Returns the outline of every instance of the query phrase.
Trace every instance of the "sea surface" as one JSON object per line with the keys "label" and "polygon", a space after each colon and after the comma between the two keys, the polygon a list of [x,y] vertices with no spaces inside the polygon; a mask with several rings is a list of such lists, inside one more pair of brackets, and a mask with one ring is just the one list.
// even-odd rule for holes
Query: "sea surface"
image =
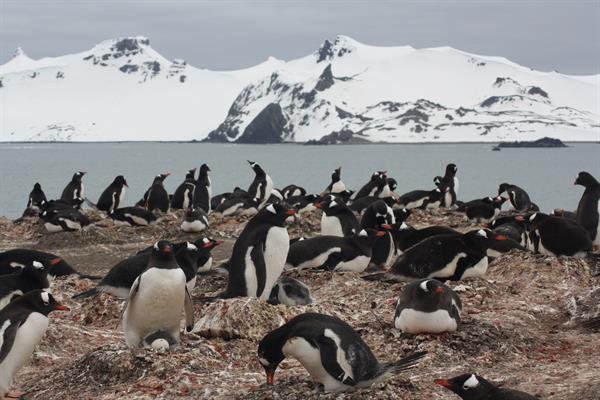
{"label": "sea surface", "polygon": [[187,170],[207,162],[212,170],[213,194],[232,190],[236,185],[246,189],[254,175],[246,160],[258,161],[273,179],[276,187],[280,188],[292,183],[303,186],[310,192],[318,193],[326,187],[334,168],[342,165],[342,178],[348,187],[356,190],[369,179],[372,171],[385,170],[400,183],[397,192],[401,194],[412,190],[434,188],[433,177],[444,173],[445,165],[450,162],[457,164],[460,187],[458,195],[460,200],[469,200],[495,194],[501,181],[516,184],[527,190],[533,200],[546,212],[556,208],[575,209],[583,191],[582,187],[572,185],[578,171],[587,170],[600,180],[600,145],[593,143],[570,144],[568,148],[534,149],[504,149],[498,152],[491,151],[492,144],[400,144],[309,146],[289,144],[273,145],[251,145],[231,144],[128,142],[124,143],[0,143],[0,215],[15,218],[21,215],[27,202],[28,195],[34,183],[39,182],[49,199],[58,198],[75,171],[87,171],[84,180],[85,196],[95,203],[104,188],[110,184],[115,176],[121,174],[125,176],[130,186],[125,198],[126,205],[132,205],[140,198],[158,173],[171,172],[164,184],[171,193],[182,181]]}

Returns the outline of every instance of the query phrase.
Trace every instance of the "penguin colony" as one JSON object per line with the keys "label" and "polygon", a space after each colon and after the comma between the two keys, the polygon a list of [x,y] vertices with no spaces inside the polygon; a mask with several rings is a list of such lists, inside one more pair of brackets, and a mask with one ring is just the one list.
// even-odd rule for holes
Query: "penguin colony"
{"label": "penguin colony", "polygon": [[[553,256],[585,257],[600,246],[599,217],[600,183],[588,172],[579,172],[574,183],[586,188],[575,212],[561,210],[549,215],[541,212],[524,189],[512,184],[500,183],[497,194],[465,202],[458,201],[458,166],[448,163],[444,175],[433,178],[434,188],[396,194],[397,182],[384,171],[376,171],[359,191],[348,190],[341,178],[341,167],[334,170],[329,184],[321,194],[307,194],[305,188],[292,184],[278,191],[272,179],[258,163],[249,161],[255,176],[247,191],[240,188],[213,196],[208,165],[201,165],[198,178],[191,168],[173,195],[168,194],[162,183],[170,174],[160,173],[134,207],[123,206],[127,182],[120,174],[102,193],[96,204],[85,198],[82,171],[76,172],[58,200],[48,200],[38,182],[31,191],[23,217],[37,216],[49,233],[87,229],[94,226],[81,206],[85,203],[105,213],[116,225],[149,226],[171,209],[185,209],[181,230],[198,234],[209,226],[209,214],[252,215],[234,245],[228,265],[228,283],[220,297],[196,299],[202,302],[235,297],[255,297],[271,303],[292,306],[314,303],[309,286],[285,274],[291,268],[360,273],[368,280],[409,282],[400,293],[393,313],[393,328],[410,334],[451,332],[461,328],[460,317],[462,306],[460,298],[444,281],[483,277],[491,261],[500,254],[515,249]],[[84,276],[55,254],[16,248],[0,254],[0,397],[9,394],[13,378],[39,345],[49,324],[48,315],[53,311],[68,311],[48,291],[52,278],[75,273],[81,278],[100,279],[94,288],[73,297],[86,302],[103,292],[126,300],[121,321],[127,345],[132,348],[146,347],[165,353],[180,344],[181,318],[185,316],[185,332],[192,331],[195,318],[190,294],[199,276],[212,270],[211,250],[222,243],[206,236],[191,242],[172,243],[164,239],[116,264],[104,277]],[[305,312],[265,335],[258,345],[257,356],[265,371],[267,385],[273,385],[276,369],[285,358],[296,358],[324,391],[335,392],[369,387],[374,383],[415,367],[426,354],[416,351],[399,360],[380,362],[352,326],[333,316]],[[501,388],[473,372],[435,382],[464,399],[534,399],[531,395],[513,389]],[[448,208],[464,212],[465,218],[481,227],[461,233],[443,225],[417,229],[404,222],[414,208],[433,210]],[[321,236],[290,239],[286,226],[314,209],[322,209]],[[502,213],[502,206],[508,201],[514,212]]]}

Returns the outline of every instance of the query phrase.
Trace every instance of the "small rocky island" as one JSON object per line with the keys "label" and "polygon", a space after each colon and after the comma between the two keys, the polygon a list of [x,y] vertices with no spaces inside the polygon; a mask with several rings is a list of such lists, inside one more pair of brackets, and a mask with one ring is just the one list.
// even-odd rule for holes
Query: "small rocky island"
{"label": "small rocky island", "polygon": [[546,137],[533,141],[525,141],[503,142],[498,144],[493,150],[499,150],[502,148],[563,148],[568,146],[559,139],[553,138]]}

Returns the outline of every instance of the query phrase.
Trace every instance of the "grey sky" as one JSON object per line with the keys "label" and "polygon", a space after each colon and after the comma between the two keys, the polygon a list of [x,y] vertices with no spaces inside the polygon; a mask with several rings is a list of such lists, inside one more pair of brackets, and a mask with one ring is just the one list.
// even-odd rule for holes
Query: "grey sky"
{"label": "grey sky", "polygon": [[572,74],[600,73],[600,0],[515,0],[348,1],[225,1],[102,1],[0,0],[0,63],[6,62],[17,46],[22,46],[30,57],[37,58],[79,52],[90,48],[101,40],[124,36],[143,35],[149,37],[153,48],[169,59],[184,58],[194,66],[215,69],[233,69],[251,66],[271,56],[287,60],[303,56],[316,50],[323,40],[342,33],[364,43],[380,45],[410,45],[417,48],[447,45],[478,54],[504,56],[518,63],[541,70],[555,70]]}

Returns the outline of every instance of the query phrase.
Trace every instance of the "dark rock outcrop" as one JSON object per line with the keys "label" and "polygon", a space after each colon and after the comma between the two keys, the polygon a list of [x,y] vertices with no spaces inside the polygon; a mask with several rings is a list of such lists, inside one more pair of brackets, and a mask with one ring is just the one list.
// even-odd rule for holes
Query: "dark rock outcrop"
{"label": "dark rock outcrop", "polygon": [[245,129],[238,141],[240,143],[252,143],[256,144],[261,143],[279,143],[283,141],[284,128],[287,121],[279,104],[271,103],[260,112]]}
{"label": "dark rock outcrop", "polygon": [[525,141],[505,142],[499,143],[497,147],[502,148],[559,148],[568,147],[559,139],[546,137],[533,141]]}
{"label": "dark rock outcrop", "polygon": [[319,79],[315,87],[315,90],[319,91],[323,91],[331,87],[334,83],[333,75],[332,73],[331,64],[329,64],[323,71],[319,78]]}

